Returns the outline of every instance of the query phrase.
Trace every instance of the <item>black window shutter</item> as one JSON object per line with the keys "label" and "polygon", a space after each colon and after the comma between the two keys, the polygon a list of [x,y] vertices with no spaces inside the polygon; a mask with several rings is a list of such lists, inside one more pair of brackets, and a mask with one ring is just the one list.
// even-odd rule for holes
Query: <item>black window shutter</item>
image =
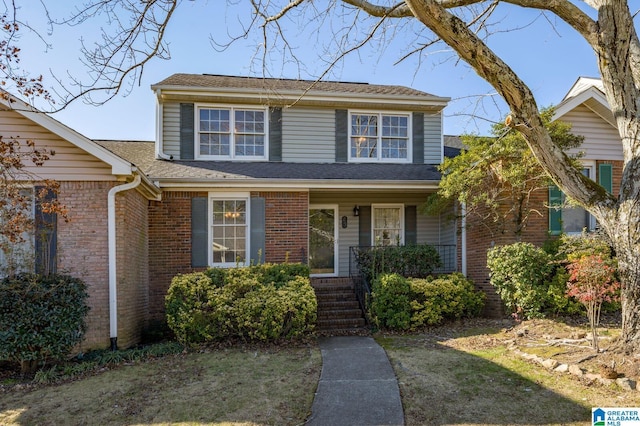
{"label": "black window shutter", "polygon": [[206,197],[194,197],[191,201],[191,235],[192,239],[191,246],[191,259],[192,267],[204,267],[208,266],[208,201]]}
{"label": "black window shutter", "polygon": [[[52,202],[57,198],[57,194],[49,189],[43,199],[39,200],[36,199],[35,214],[35,263],[36,273],[41,274],[52,274],[57,272],[57,215],[54,213],[47,213],[42,211],[41,202]],[[36,194],[40,193],[44,187],[35,187]]]}
{"label": "black window shutter", "polygon": [[195,137],[194,108],[194,104],[190,103],[180,103],[180,159],[185,160],[189,160],[194,159]]}
{"label": "black window shutter", "polygon": [[372,245],[371,230],[372,213],[371,206],[360,206],[359,211],[359,245],[365,247]]}
{"label": "black window shutter", "polygon": [[405,232],[404,245],[413,245],[417,244],[417,206],[405,206]]}
{"label": "black window shutter", "polygon": [[262,197],[252,197],[250,205],[250,263],[252,264],[265,263],[265,239],[266,241],[265,234],[265,199]]}
{"label": "black window shutter", "polygon": [[270,108],[269,119],[269,161],[282,161],[282,108],[277,108]]}
{"label": "black window shutter", "polygon": [[413,158],[413,164],[424,164],[424,113],[414,112],[412,116],[412,136]]}
{"label": "black window shutter", "polygon": [[348,162],[348,157],[348,110],[335,110],[335,162]]}

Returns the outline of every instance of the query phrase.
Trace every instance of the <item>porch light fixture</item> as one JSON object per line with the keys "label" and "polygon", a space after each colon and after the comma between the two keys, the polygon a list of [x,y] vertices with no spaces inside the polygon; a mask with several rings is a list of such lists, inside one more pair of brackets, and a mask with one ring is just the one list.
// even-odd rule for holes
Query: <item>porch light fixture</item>
{"label": "porch light fixture", "polygon": [[353,207],[353,215],[356,217],[360,216],[359,215],[360,210],[358,205],[355,205],[354,209]]}

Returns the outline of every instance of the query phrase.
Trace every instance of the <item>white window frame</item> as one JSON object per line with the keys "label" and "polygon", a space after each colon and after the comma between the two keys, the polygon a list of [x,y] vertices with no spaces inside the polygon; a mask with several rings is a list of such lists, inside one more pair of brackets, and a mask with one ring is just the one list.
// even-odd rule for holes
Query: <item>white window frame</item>
{"label": "white window frame", "polygon": [[[409,112],[393,111],[349,110],[348,113],[348,162],[365,162],[369,163],[373,162],[392,163],[412,163],[413,159],[413,145],[412,114]],[[378,115],[377,155],[375,158],[361,157],[356,157],[352,156],[352,119],[353,115]],[[382,158],[382,141],[383,139],[381,129],[383,116],[399,116],[407,118],[407,158]]]}
{"label": "white window frame", "polygon": [[[404,213],[405,206],[404,204],[394,203],[395,204],[387,203],[381,203],[377,204],[371,204],[371,246],[377,246],[375,239],[376,239],[375,232],[375,210],[381,208],[400,208],[400,241],[397,243],[404,246],[406,229],[405,226],[405,211]],[[394,246],[397,244],[390,244],[390,246]]]}
{"label": "white window frame", "polygon": [[[580,235],[582,232],[582,230],[578,231],[566,231],[564,227],[565,210],[570,209],[580,209],[585,211],[588,216],[587,221],[587,231],[589,232],[595,230],[596,226],[596,221],[593,215],[590,214],[587,210],[580,206],[565,206],[565,200],[566,195],[562,191],[562,202],[563,204],[561,217],[563,221],[562,224],[562,233],[569,235]],[[581,170],[587,169],[589,172],[589,179],[596,181],[596,161],[592,160],[581,160]]]}
{"label": "white window frame", "polygon": [[[195,104],[194,111],[194,151],[196,159],[209,160],[230,160],[253,161],[261,161],[268,160],[269,148],[269,108],[263,107],[244,105],[220,104]],[[230,110],[229,155],[206,155],[200,153],[200,111],[204,109],[215,110]],[[264,113],[264,154],[261,156],[236,155],[236,146],[235,139],[237,134],[234,129],[235,115],[235,111],[258,111]]]}
{"label": "white window frame", "polygon": [[[225,268],[239,266],[249,266],[250,250],[250,193],[240,193],[232,192],[226,193],[216,192],[214,193],[209,193],[208,200],[208,264],[212,267],[221,267]],[[214,213],[213,208],[213,201],[231,201],[233,200],[238,201],[245,201],[246,211],[246,221],[245,225],[246,229],[245,234],[245,258],[244,262],[235,262],[237,261],[218,263],[214,262],[213,242],[214,238],[213,225],[214,227],[213,218]]]}

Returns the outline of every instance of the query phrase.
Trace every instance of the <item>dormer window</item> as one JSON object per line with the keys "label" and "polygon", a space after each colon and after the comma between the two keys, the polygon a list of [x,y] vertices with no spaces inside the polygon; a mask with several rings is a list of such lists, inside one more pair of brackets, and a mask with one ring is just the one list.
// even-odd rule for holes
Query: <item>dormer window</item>
{"label": "dormer window", "polygon": [[267,151],[267,109],[261,108],[199,106],[196,111],[197,132],[196,139],[196,157],[203,159],[226,159],[265,160]]}
{"label": "dormer window", "polygon": [[362,112],[350,112],[349,160],[355,162],[409,162],[411,158],[412,141],[411,136],[411,122],[409,114]]}

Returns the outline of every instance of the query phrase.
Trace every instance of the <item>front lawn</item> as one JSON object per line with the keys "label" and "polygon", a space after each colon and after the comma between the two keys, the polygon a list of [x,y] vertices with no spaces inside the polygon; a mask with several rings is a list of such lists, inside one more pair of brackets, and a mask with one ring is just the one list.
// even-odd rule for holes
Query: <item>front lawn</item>
{"label": "front lawn", "polygon": [[302,424],[309,415],[321,368],[321,357],[316,345],[265,348],[259,347],[218,349],[199,353],[172,355],[140,363],[123,364],[88,377],[59,385],[39,386],[16,384],[0,386],[0,425],[93,425],[150,424],[157,425],[180,424],[204,424],[295,425]]}

